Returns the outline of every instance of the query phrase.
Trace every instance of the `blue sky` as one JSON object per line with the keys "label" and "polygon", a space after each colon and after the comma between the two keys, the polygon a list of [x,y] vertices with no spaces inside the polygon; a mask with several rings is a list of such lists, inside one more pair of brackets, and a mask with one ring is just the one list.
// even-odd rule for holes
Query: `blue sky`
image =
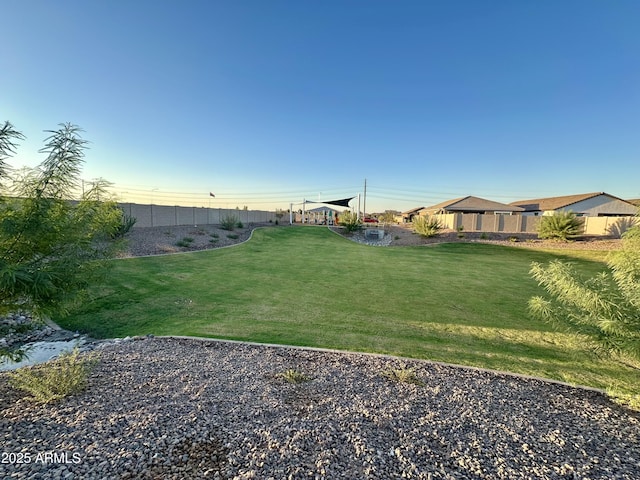
{"label": "blue sky", "polygon": [[37,152],[48,131],[65,121],[80,125],[91,144],[83,174],[86,180],[102,177],[113,182],[122,200],[171,204],[284,209],[293,201],[342,198],[362,193],[367,178],[367,211],[404,210],[470,194],[499,201],[603,191],[624,198],[640,198],[640,4],[635,0],[384,1],[316,0],[135,1],[115,0],[67,1],[2,0],[0,60],[0,121],[9,120],[28,137],[10,164],[34,166],[43,159]]}

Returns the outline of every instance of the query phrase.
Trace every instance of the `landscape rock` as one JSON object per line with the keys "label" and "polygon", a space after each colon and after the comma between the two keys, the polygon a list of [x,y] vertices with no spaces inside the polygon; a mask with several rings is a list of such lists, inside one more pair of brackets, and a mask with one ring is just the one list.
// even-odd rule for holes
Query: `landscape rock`
{"label": "landscape rock", "polygon": [[[371,479],[528,479],[541,478],[636,479],[640,460],[640,415],[610,402],[603,393],[527,378],[391,357],[189,339],[149,338],[135,341],[103,344],[99,350],[100,361],[90,377],[87,391],[48,406],[32,404],[6,384],[6,374],[0,374],[0,442],[5,452],[55,452],[79,455],[80,462],[59,465],[0,463],[0,478],[94,478],[175,478],[264,479],[268,478]],[[395,383],[381,373],[398,367],[413,368],[422,385]],[[292,385],[277,375],[296,367],[312,380]]]}

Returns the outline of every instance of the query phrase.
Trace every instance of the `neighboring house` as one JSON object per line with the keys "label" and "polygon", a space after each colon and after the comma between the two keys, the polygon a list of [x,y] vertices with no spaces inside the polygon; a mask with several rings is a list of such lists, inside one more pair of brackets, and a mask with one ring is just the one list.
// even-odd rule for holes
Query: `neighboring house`
{"label": "neighboring house", "polygon": [[571,211],[580,216],[598,217],[605,216],[628,216],[635,215],[638,208],[629,202],[603,192],[581,194],[557,197],[552,197],[512,202],[510,205],[520,207],[524,210],[523,215],[552,215],[556,212]]}
{"label": "neighboring house", "polygon": [[418,207],[401,213],[402,221],[405,223],[411,223],[413,220],[414,216],[418,215],[421,210],[425,208],[423,207]]}
{"label": "neighboring house", "polygon": [[518,206],[510,205],[473,196],[467,196],[460,198],[450,200],[428,207],[420,209],[419,214],[424,215],[456,213],[491,214],[504,214],[509,215],[522,213],[524,209]]}

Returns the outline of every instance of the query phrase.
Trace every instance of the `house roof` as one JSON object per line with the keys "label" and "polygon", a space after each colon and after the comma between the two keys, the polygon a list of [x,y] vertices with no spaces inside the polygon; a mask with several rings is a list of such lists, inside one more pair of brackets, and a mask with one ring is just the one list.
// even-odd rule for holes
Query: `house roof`
{"label": "house roof", "polygon": [[401,215],[407,215],[411,214],[416,213],[421,210],[425,208],[426,207],[418,207],[411,209],[401,213],[403,214]]}
{"label": "house roof", "polygon": [[426,210],[433,211],[479,211],[501,211],[520,212],[524,210],[522,207],[505,204],[473,196],[467,196],[443,202],[426,208]]}
{"label": "house roof", "polygon": [[594,192],[582,194],[554,197],[526,200],[511,202],[511,205],[519,206],[525,209],[525,211],[550,211],[565,208],[576,203],[601,195],[605,195],[611,198],[625,202],[627,201],[618,198],[604,192]]}

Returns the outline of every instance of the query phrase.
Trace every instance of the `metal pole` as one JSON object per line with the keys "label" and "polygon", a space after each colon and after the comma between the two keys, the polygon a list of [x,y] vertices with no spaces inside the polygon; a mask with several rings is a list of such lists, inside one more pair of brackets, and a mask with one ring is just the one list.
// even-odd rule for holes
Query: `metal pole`
{"label": "metal pole", "polygon": [[306,208],[306,199],[303,198],[302,218],[301,223],[304,224],[305,222]]}
{"label": "metal pole", "polygon": [[367,182],[365,177],[364,184],[364,190],[363,209],[363,219],[366,219],[366,200],[367,186]]}

